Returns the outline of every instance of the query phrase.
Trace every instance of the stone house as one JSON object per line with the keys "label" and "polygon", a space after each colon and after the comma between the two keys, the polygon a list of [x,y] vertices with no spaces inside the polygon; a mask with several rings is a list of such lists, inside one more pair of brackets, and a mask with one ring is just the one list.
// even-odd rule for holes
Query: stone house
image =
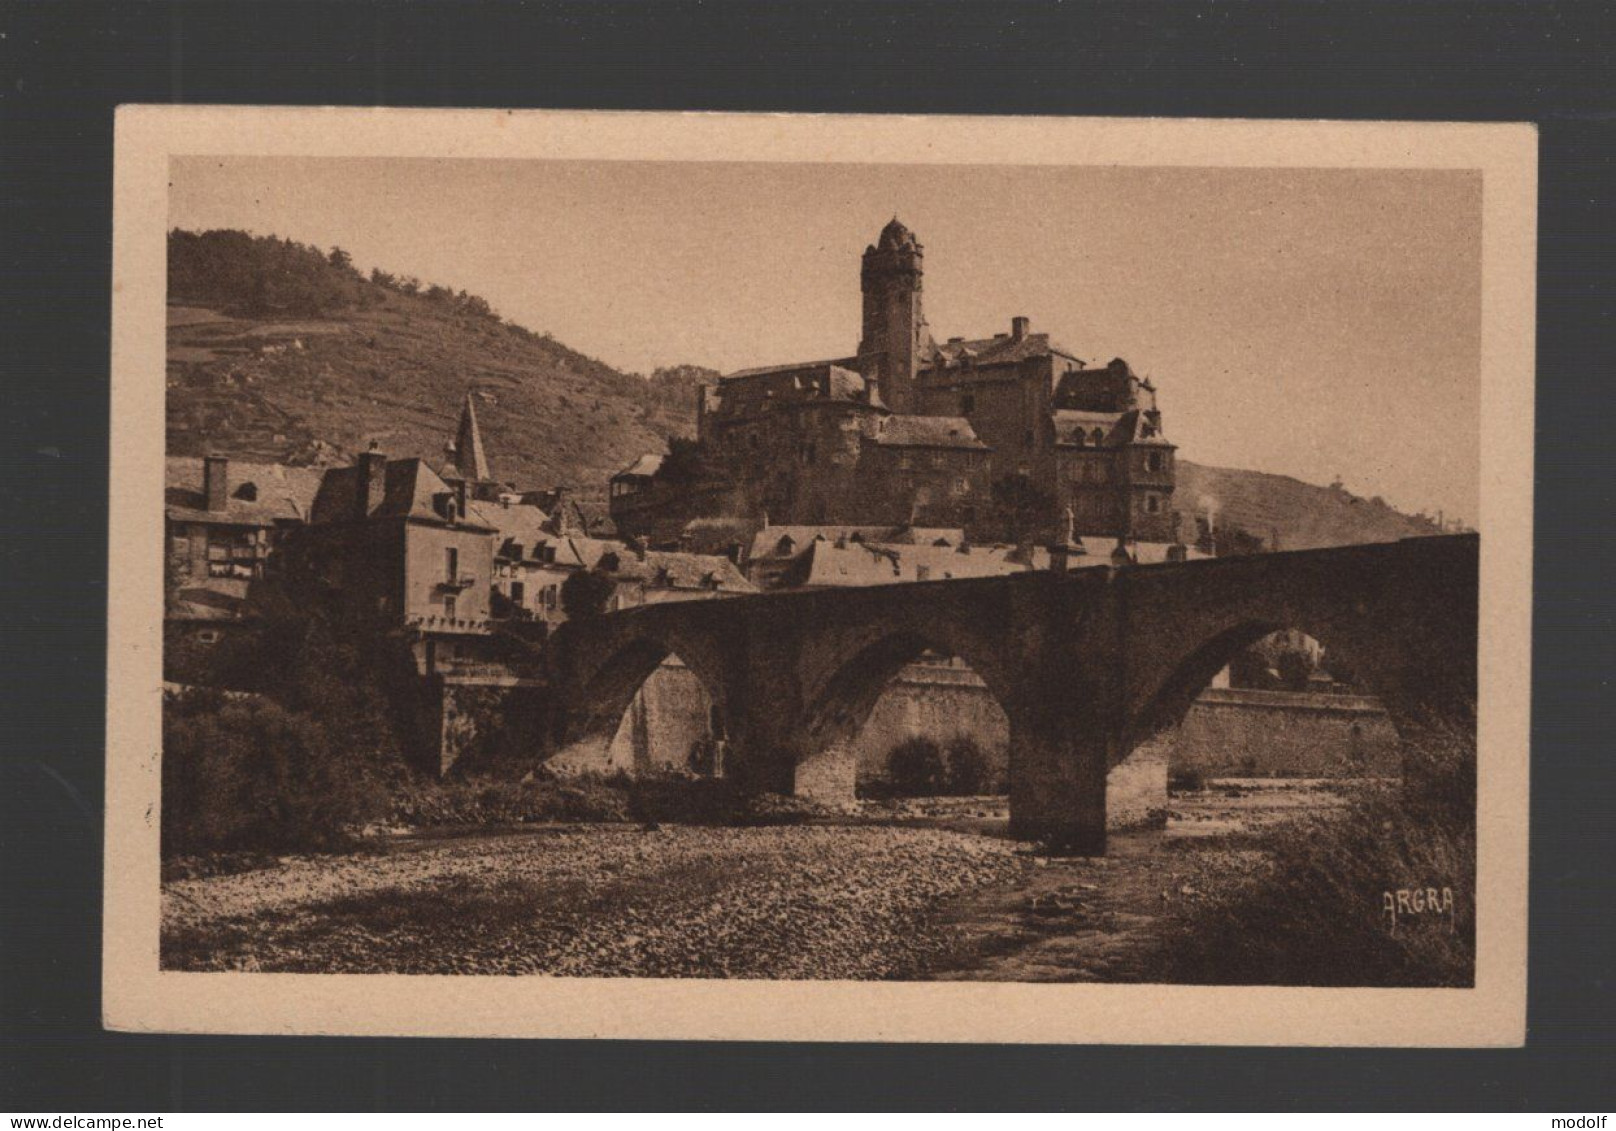
{"label": "stone house", "polygon": [[374,611],[381,622],[407,632],[421,673],[432,674],[444,662],[475,654],[479,641],[490,634],[495,529],[482,504],[471,499],[467,480],[447,481],[419,458],[391,459],[374,450],[359,454],[354,466],[328,469],[324,474],[305,529],[295,541],[298,567],[308,579]]}
{"label": "stone house", "polygon": [[251,595],[256,585],[275,573],[276,556],[285,538],[305,522],[318,486],[318,471],[211,457],[168,457],[165,466],[165,664],[175,676],[192,675],[208,649],[251,615]]}

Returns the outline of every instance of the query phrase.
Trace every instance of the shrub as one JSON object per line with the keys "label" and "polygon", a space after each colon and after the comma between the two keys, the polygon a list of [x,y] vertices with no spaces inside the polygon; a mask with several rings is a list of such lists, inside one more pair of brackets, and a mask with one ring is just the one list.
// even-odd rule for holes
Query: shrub
{"label": "shrub", "polygon": [[[1266,862],[1226,891],[1193,908],[1171,933],[1165,956],[1167,981],[1209,984],[1358,985],[1459,987],[1473,985],[1475,944],[1475,748],[1473,735],[1443,734],[1411,744],[1406,762],[1411,768],[1403,786],[1366,789],[1342,811],[1285,824],[1256,840]],[[1385,908],[1387,892],[1450,888],[1454,899],[1452,915],[1425,914],[1392,921]]]}
{"label": "shrub", "polygon": [[615,590],[615,585],[609,576],[602,573],[588,571],[572,573],[562,583],[559,594],[563,610],[569,620],[581,621],[598,617],[604,614],[607,603]]}
{"label": "shrub", "polygon": [[208,851],[323,849],[342,845],[356,827],[382,811],[383,793],[366,767],[353,765],[338,756],[324,727],[314,719],[262,699],[232,698],[205,693],[173,698],[165,703],[162,767],[162,852],[168,856]]}
{"label": "shrub", "polygon": [[1168,785],[1170,792],[1200,792],[1207,788],[1208,779],[1204,769],[1199,767],[1179,767],[1171,769]]}
{"label": "shrub", "polygon": [[947,792],[959,796],[975,796],[990,792],[993,785],[993,776],[986,753],[972,736],[962,733],[951,739],[946,748],[946,780]]}
{"label": "shrub", "polygon": [[732,781],[674,772],[647,775],[587,774],[563,777],[531,776],[521,781],[491,778],[407,783],[395,790],[391,820],[414,827],[565,823],[583,822],[708,825],[748,825],[792,823],[822,814],[822,808],[803,799],[747,794]]}
{"label": "shrub", "polygon": [[894,791],[901,795],[914,796],[934,796],[941,793],[946,783],[947,772],[942,750],[935,741],[916,735],[894,746],[888,757],[888,775]]}

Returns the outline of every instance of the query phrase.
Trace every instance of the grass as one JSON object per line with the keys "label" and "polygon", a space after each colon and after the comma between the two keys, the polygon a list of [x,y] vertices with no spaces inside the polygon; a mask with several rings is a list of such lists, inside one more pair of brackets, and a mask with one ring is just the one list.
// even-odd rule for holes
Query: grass
{"label": "grass", "polygon": [[[1252,839],[1267,863],[1231,883],[1209,876],[1205,885],[1213,894],[1184,913],[1165,935],[1162,956],[1163,981],[1194,984],[1463,987],[1473,985],[1475,945],[1474,739],[1448,735],[1411,750],[1407,786],[1368,786],[1344,808],[1288,822]],[[1395,909],[1399,891],[1451,891],[1452,911],[1388,914],[1388,892]]]}

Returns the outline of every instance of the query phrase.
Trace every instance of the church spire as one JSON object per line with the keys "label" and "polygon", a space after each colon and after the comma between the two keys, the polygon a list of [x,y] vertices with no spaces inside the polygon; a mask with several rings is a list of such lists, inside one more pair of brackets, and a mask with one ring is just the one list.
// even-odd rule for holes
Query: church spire
{"label": "church spire", "polygon": [[487,481],[492,478],[485,452],[475,411],[472,394],[467,391],[459,422],[454,449],[454,464],[462,478],[474,482]]}

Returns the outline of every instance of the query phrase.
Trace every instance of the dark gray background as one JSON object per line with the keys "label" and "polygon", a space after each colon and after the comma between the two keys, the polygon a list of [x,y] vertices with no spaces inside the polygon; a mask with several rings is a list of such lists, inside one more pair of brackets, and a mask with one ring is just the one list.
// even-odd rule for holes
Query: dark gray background
{"label": "dark gray background", "polygon": [[[1612,1101],[1612,860],[1611,578],[1613,234],[1616,224],[1616,9],[1607,3],[1403,3],[777,4],[64,4],[12,2],[0,10],[0,313],[3,582],[0,760],[0,1016],[0,1108],[21,1112],[322,1109],[778,1108],[1240,1108],[1601,1110]],[[1526,1050],[1498,1052],[730,1045],[121,1036],[98,1030],[112,110],[120,102],[256,103],[1539,121],[1542,129],[1530,1036]]]}

